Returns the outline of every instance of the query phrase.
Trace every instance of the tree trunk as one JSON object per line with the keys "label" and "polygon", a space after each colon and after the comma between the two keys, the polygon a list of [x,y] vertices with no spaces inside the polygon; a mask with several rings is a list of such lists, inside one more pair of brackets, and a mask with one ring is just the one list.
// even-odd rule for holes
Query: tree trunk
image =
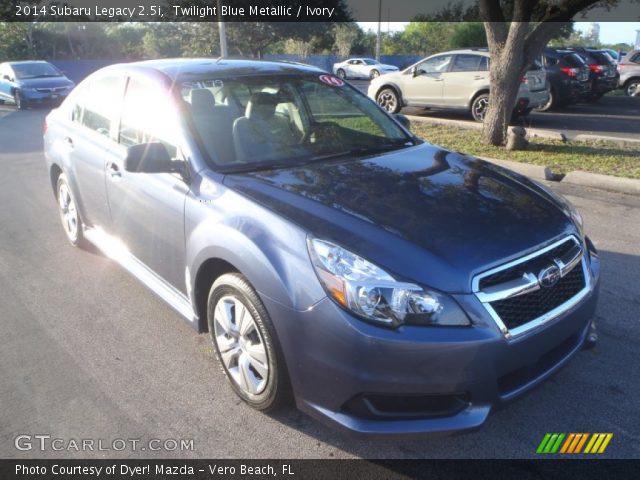
{"label": "tree trunk", "polygon": [[491,89],[488,110],[484,119],[482,138],[483,143],[498,146],[504,144],[506,138],[508,126],[516,103],[522,68],[522,60],[501,55],[491,59],[490,74]]}

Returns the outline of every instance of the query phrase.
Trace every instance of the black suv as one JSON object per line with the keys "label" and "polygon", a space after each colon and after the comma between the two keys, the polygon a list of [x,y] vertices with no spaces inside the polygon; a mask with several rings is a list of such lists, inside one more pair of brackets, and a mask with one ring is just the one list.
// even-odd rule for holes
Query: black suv
{"label": "black suv", "polygon": [[585,61],[589,68],[589,90],[583,94],[583,99],[589,102],[593,102],[598,100],[606,93],[617,88],[619,77],[615,62],[606,51],[586,48],[571,48],[570,50],[574,51]]}
{"label": "black suv", "polygon": [[589,79],[589,68],[587,64],[580,55],[573,51],[565,49],[560,49],[546,48],[537,60],[544,68],[547,74],[547,80],[550,86],[550,92],[549,101],[544,105],[536,109],[539,111],[547,111],[553,108],[578,102],[589,92],[590,88]]}

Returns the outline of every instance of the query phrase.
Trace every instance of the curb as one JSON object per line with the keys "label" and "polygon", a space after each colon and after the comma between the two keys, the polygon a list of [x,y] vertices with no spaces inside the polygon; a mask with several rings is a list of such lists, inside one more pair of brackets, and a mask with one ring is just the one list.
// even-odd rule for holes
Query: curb
{"label": "curb", "polygon": [[[617,137],[604,135],[584,134],[580,133],[576,134],[569,132],[563,132],[524,127],[526,129],[528,138],[544,138],[561,141],[593,141],[602,140],[616,143],[623,148],[627,144],[640,144],[640,139],[625,137]],[[413,121],[445,126],[453,126],[464,129],[481,130],[483,125],[481,123],[439,118],[417,116],[415,115],[405,115],[409,120]]]}
{"label": "curb", "polygon": [[623,178],[582,171],[573,171],[566,174],[562,180],[562,183],[567,183],[623,193],[636,195],[640,195],[640,180],[635,179]]}

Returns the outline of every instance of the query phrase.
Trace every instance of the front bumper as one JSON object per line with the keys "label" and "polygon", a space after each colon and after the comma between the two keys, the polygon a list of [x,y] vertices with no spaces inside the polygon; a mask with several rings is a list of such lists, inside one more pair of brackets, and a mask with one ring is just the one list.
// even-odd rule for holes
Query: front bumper
{"label": "front bumper", "polygon": [[65,91],[57,93],[53,92],[43,92],[26,90],[22,90],[23,101],[24,101],[30,104],[50,104],[61,103],[68,95],[70,91]]}
{"label": "front bumper", "polygon": [[[293,311],[267,298],[263,298],[266,307],[276,322],[277,333],[284,352],[298,408],[326,424],[350,434],[369,436],[417,437],[427,434],[463,432],[480,428],[493,408],[518,397],[538,385],[569,361],[585,343],[597,301],[599,284],[599,263],[596,258],[592,266],[592,280],[589,292],[577,305],[536,329],[515,339],[507,340],[477,298],[472,293],[453,296],[472,321],[473,327],[457,328],[403,326],[396,330],[380,328],[358,320],[326,298],[305,312]],[[431,414],[379,411],[374,408],[363,412],[362,405],[372,405],[361,399],[410,398],[425,398],[427,403],[453,407],[448,413]]]}

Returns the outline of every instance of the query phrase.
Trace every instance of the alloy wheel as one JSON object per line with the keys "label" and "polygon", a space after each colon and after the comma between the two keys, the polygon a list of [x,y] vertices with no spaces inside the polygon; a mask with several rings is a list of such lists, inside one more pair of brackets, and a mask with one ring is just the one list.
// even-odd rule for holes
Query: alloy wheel
{"label": "alloy wheel", "polygon": [[489,105],[489,100],[487,96],[482,96],[475,101],[473,105],[473,118],[480,122],[484,121],[485,116]]}
{"label": "alloy wheel", "polygon": [[77,209],[69,188],[67,184],[64,182],[60,184],[58,191],[58,201],[61,218],[64,230],[68,237],[73,243],[78,239],[79,219]]}
{"label": "alloy wheel", "polygon": [[387,89],[380,93],[378,97],[378,103],[381,108],[388,112],[393,113],[397,111],[398,104],[398,100],[396,95],[392,91]]}
{"label": "alloy wheel", "polygon": [[637,91],[640,87],[640,82],[634,81],[635,82],[631,82],[626,86],[625,91],[626,95],[631,97],[635,95]]}
{"label": "alloy wheel", "polygon": [[214,315],[214,336],[221,359],[232,380],[244,393],[252,395],[260,394],[266,388],[269,376],[269,366],[265,342],[255,320],[247,307],[237,298],[233,296],[224,296],[216,303]]}

